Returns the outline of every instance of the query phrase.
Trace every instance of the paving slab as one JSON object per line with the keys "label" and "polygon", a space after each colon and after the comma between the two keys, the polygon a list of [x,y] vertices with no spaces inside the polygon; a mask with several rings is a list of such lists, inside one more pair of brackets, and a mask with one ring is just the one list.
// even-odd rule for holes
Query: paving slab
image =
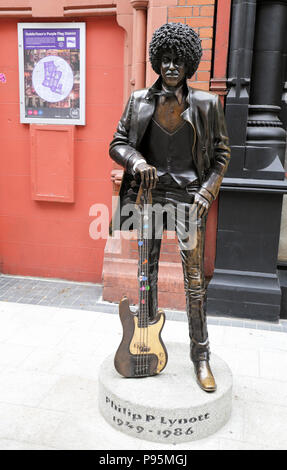
{"label": "paving slab", "polygon": [[[287,332],[237,326],[230,321],[229,325],[220,325],[218,321],[210,321],[209,327],[212,352],[223,358],[232,370],[234,380],[232,413],[229,422],[210,437],[193,442],[174,445],[144,441],[123,434],[110,426],[101,416],[98,407],[98,370],[106,357],[116,350],[121,339],[121,326],[118,316],[110,313],[118,310],[115,305],[105,312],[98,310],[91,311],[87,310],[0,301],[0,449],[123,449],[162,450],[207,449],[287,449],[287,385]],[[167,319],[163,332],[163,340],[188,344],[187,321],[175,321]]]}

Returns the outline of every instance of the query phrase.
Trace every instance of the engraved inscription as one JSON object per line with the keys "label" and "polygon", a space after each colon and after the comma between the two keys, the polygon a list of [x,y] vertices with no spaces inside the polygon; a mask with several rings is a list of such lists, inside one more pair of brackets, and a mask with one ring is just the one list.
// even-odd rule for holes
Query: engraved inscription
{"label": "engraved inscription", "polygon": [[152,414],[140,414],[134,411],[130,408],[125,407],[118,403],[116,403],[106,395],[105,402],[107,407],[111,408],[112,412],[112,420],[114,425],[126,429],[126,431],[131,430],[136,434],[140,434],[144,432],[151,433],[166,439],[170,437],[179,437],[185,435],[192,435],[195,431],[193,425],[196,423],[200,423],[210,419],[210,414],[208,412],[194,416],[176,418],[168,416],[156,416]]}

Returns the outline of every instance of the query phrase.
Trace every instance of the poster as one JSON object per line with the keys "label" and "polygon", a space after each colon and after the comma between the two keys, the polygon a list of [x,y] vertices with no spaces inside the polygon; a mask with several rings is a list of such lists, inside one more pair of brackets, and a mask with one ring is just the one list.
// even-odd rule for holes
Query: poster
{"label": "poster", "polygon": [[85,124],[85,23],[18,23],[19,62],[20,102],[20,122],[25,123],[56,124]]}

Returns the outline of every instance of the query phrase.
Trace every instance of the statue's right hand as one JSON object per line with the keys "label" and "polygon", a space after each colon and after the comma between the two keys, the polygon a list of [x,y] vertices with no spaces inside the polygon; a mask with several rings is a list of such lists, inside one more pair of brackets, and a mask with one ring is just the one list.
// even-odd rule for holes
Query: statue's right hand
{"label": "statue's right hand", "polygon": [[154,189],[158,181],[157,171],[156,168],[150,165],[143,161],[140,161],[139,163],[134,166],[134,174],[136,178],[139,178],[142,184],[145,189]]}

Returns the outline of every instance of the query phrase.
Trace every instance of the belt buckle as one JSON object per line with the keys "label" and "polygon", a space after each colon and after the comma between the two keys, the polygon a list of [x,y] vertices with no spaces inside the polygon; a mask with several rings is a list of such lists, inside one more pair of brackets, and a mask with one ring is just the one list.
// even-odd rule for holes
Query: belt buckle
{"label": "belt buckle", "polygon": [[199,188],[199,180],[197,179],[187,185],[185,189],[186,189],[187,194],[190,196],[194,196]]}

